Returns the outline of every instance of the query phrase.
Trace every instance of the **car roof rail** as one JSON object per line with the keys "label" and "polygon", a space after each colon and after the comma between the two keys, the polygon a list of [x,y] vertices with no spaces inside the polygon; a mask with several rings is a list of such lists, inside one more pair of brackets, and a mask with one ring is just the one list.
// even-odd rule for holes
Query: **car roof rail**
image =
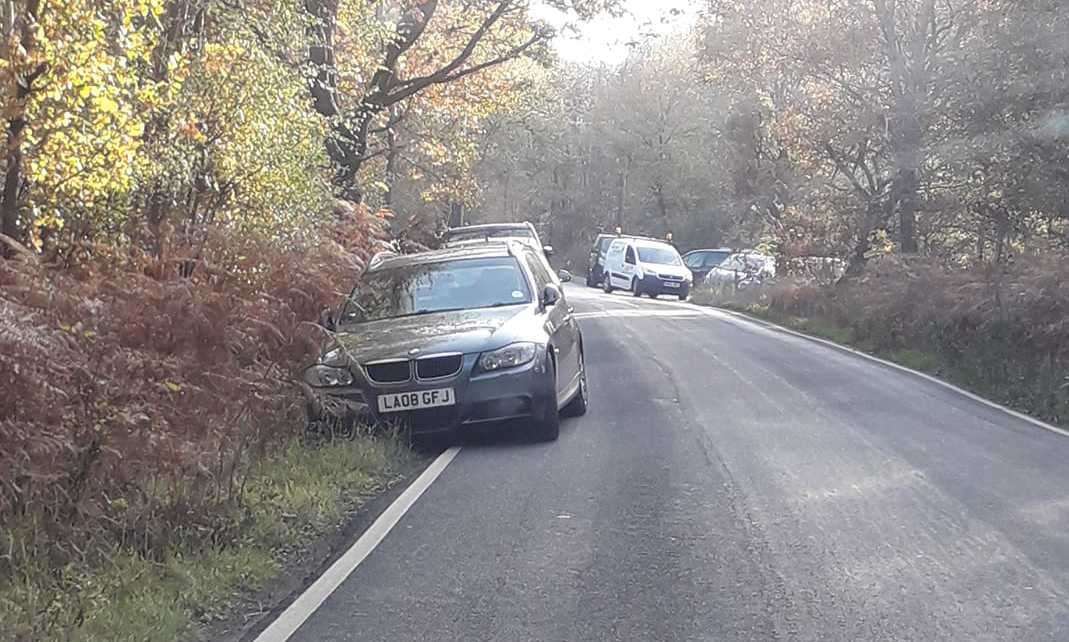
{"label": "car roof rail", "polygon": [[384,260],[398,256],[397,252],[390,250],[384,250],[379,252],[378,252],[372,256],[368,263],[368,268],[374,267],[382,263]]}

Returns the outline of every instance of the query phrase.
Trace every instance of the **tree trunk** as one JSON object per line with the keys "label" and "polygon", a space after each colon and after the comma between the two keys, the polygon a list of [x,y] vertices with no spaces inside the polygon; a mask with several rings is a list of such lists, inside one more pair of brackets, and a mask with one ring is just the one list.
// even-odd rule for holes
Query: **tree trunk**
{"label": "tree trunk", "polygon": [[19,193],[22,183],[22,165],[21,134],[26,124],[25,118],[20,115],[8,123],[7,142],[6,168],[3,192],[3,200],[0,209],[2,213],[2,234],[16,240],[21,240],[18,217],[19,211]]}
{"label": "tree trunk", "polygon": [[461,202],[451,201],[449,205],[450,209],[449,218],[449,227],[464,227],[464,206]]}
{"label": "tree trunk", "polygon": [[615,218],[616,227],[622,230],[624,226],[624,212],[625,200],[630,170],[632,162],[630,156],[626,160],[625,166],[620,173],[619,186],[619,190],[617,206]]}
{"label": "tree trunk", "polygon": [[[17,78],[14,104],[6,106],[9,114],[6,141],[6,163],[2,201],[0,205],[0,232],[14,240],[22,240],[19,218],[20,200],[23,184],[23,133],[28,123],[25,116],[26,104],[36,79],[48,69],[43,62],[33,71]],[[6,10],[12,13],[7,16],[7,32],[4,39],[5,43],[10,43],[17,32],[22,53],[29,60],[37,47],[33,34],[38,22],[41,0],[29,0],[22,16],[14,16],[15,6],[9,5]],[[15,57],[13,52],[5,50],[4,57],[10,61]]]}
{"label": "tree trunk", "polygon": [[[871,249],[871,236],[881,217],[881,204],[877,201],[871,199],[866,207],[865,217],[857,238],[846,269],[840,281],[847,281],[860,276],[864,271],[868,258],[868,253]],[[887,221],[885,213],[883,221]],[[887,204],[888,209],[893,205]]]}
{"label": "tree trunk", "polygon": [[337,116],[339,112],[336,96],[337,74],[334,50],[334,36],[336,31],[338,0],[305,0],[305,10],[314,18],[307,30],[310,38],[309,58],[316,75],[310,79],[310,89],[316,111],[327,117]]}
{"label": "tree trunk", "polygon": [[925,136],[922,120],[922,112],[930,93],[929,83],[933,54],[929,39],[936,10],[935,0],[922,0],[916,8],[912,28],[900,29],[899,22],[908,19],[900,3],[894,0],[873,0],[881,35],[882,44],[891,75],[894,98],[894,124],[891,134],[892,151],[896,170],[894,190],[897,202],[899,223],[899,243],[902,253],[917,253],[916,217],[919,207],[920,173],[922,165],[922,148]]}
{"label": "tree trunk", "polygon": [[654,189],[658,210],[666,232],[671,232],[671,227],[667,204],[664,194],[663,186],[657,185]]}
{"label": "tree trunk", "polygon": [[904,114],[905,119],[912,121],[904,125],[896,143],[896,164],[898,168],[895,189],[897,197],[899,225],[899,243],[902,253],[915,254],[918,250],[916,227],[916,214],[919,208],[920,172],[920,150],[922,135],[920,125],[915,114]]}
{"label": "tree trunk", "polygon": [[[387,151],[385,171],[385,177],[387,188],[384,198],[384,205],[388,210],[393,208],[396,185],[398,178],[398,164],[400,148],[397,143],[397,137],[395,129],[392,126],[387,129],[386,135],[387,141]],[[391,108],[391,121],[396,117],[395,108]]]}
{"label": "tree trunk", "polygon": [[513,216],[512,216],[510,199],[511,177],[511,171],[506,171],[504,176],[503,197],[503,201],[502,210],[508,219],[512,220]]}

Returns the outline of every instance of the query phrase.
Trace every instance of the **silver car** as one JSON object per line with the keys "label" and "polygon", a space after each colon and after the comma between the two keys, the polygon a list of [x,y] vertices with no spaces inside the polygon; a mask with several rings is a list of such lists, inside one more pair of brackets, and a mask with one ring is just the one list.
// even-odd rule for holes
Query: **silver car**
{"label": "silver car", "polygon": [[454,435],[466,426],[524,419],[537,440],[555,440],[559,433],[560,415],[584,415],[588,397],[582,334],[563,293],[539,253],[524,243],[484,243],[412,255],[381,258],[366,272],[337,317],[324,321],[333,338],[317,363],[305,371],[311,424],[402,421],[416,436],[431,433]]}
{"label": "silver car", "polygon": [[547,245],[543,245],[535,227],[529,221],[520,223],[498,223],[474,225],[450,228],[445,231],[442,237],[443,247],[456,247],[471,243],[484,242],[505,242],[514,241],[526,244],[539,251],[543,252],[546,257],[553,256],[553,248]]}

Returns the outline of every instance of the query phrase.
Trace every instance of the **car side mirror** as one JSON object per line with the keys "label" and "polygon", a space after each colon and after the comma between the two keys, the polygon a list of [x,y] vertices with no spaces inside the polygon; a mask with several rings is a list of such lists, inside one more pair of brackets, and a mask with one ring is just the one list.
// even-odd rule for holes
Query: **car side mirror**
{"label": "car side mirror", "polygon": [[323,309],[320,314],[319,325],[325,329],[332,332],[337,329],[337,322],[333,314],[330,309]]}
{"label": "car side mirror", "polygon": [[562,296],[560,289],[555,284],[547,284],[543,290],[541,298],[541,304],[544,309],[547,309],[557,304],[560,300]]}
{"label": "car side mirror", "polygon": [[554,250],[552,246],[546,245],[543,248],[544,254],[548,257],[549,257],[553,256],[554,252]]}
{"label": "car side mirror", "polygon": [[562,283],[568,283],[572,281],[573,277],[571,273],[567,270],[563,269],[559,271],[558,276]]}

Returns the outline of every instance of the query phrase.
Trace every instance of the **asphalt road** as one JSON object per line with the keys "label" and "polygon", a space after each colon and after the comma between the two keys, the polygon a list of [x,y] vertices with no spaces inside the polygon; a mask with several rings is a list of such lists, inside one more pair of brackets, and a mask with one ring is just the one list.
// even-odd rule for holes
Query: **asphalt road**
{"label": "asphalt road", "polygon": [[711,310],[572,287],[568,291],[585,333],[592,405],[587,417],[565,421],[559,443],[539,444],[483,439],[467,445],[387,537],[291,638],[303,641],[350,640],[1064,640],[1069,639],[1069,440],[906,373]]}

